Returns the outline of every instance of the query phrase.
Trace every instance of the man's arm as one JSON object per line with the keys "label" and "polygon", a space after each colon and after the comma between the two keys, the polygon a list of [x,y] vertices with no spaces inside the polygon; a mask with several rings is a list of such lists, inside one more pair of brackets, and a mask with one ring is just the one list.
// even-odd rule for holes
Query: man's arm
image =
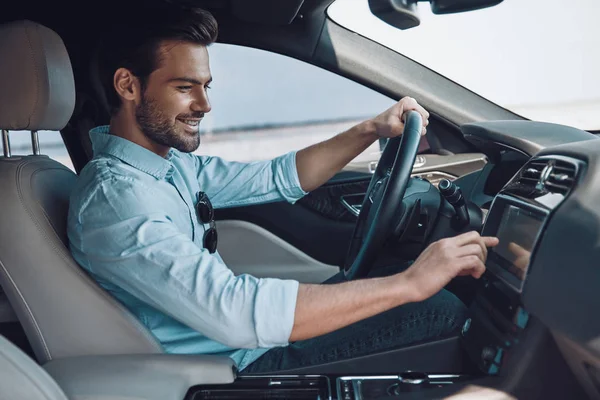
{"label": "man's arm", "polygon": [[301,284],[298,292],[293,329],[289,340],[294,341],[307,339],[328,333],[406,303],[423,301],[437,293],[456,276],[469,275],[479,279],[485,270],[484,262],[487,256],[487,247],[497,246],[498,238],[484,237],[473,231],[451,238],[444,239],[430,245],[406,271],[389,277],[360,280],[331,285],[313,285]]}
{"label": "man's arm", "polygon": [[365,121],[342,133],[327,140],[308,147],[298,152],[296,156],[296,165],[301,186],[304,191],[309,192],[325,183],[353,159],[365,150],[378,138],[391,138],[401,135],[404,127],[402,116],[405,112],[412,110],[418,111],[423,116],[423,135],[428,122],[429,113],[425,110],[413,99],[407,96],[393,106],[373,119]]}
{"label": "man's arm", "polygon": [[193,159],[199,186],[205,190],[215,208],[237,207],[279,201],[295,202],[306,194],[302,189],[298,180],[296,164],[296,152],[290,152],[271,160],[265,161],[244,162],[228,161],[219,157],[188,155]]}

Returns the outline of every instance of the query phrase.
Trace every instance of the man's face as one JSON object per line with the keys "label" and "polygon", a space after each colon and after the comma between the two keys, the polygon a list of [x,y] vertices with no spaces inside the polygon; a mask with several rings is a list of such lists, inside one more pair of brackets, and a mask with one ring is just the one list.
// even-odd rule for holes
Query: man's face
{"label": "man's face", "polygon": [[209,65],[209,59],[206,47],[200,45],[182,42],[164,42],[160,47],[159,55],[160,59],[159,68],[150,74],[140,103],[136,108],[136,120],[142,132],[151,140],[161,145],[174,148],[183,152],[192,152],[198,148],[200,143],[199,125],[205,113],[209,112],[211,108],[207,94],[208,86],[212,80]]}

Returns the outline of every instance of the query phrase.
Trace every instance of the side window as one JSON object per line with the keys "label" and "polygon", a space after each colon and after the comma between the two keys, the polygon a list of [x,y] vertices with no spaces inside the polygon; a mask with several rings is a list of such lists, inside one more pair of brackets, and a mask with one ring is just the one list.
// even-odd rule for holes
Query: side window
{"label": "side window", "polygon": [[[209,49],[211,69],[213,80],[209,94],[213,110],[205,116],[201,125],[202,141],[196,153],[215,155],[229,160],[242,161],[267,160],[292,150],[297,150],[329,138],[368,118],[376,115],[393,105],[395,101],[357,83],[320,68],[289,57],[257,49],[223,44],[214,44]],[[380,155],[380,144],[376,142],[353,162],[354,166],[378,160]]]}
{"label": "side window", "polygon": [[[38,135],[40,147],[40,153],[46,155],[55,160],[61,163],[74,171],[74,168],[61,135],[59,131],[39,131]],[[12,155],[24,155],[33,154],[32,148],[31,135],[29,131],[10,131],[10,137],[11,151]]]}

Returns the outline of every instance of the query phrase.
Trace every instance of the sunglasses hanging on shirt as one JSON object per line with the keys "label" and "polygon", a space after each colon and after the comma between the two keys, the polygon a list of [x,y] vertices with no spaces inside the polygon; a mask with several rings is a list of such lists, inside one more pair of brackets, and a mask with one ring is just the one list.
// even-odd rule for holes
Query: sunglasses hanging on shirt
{"label": "sunglasses hanging on shirt", "polygon": [[207,195],[203,192],[199,192],[196,207],[197,214],[200,221],[204,224],[209,223],[211,227],[205,231],[203,239],[203,246],[211,253],[216,253],[218,237],[214,217],[214,209]]}

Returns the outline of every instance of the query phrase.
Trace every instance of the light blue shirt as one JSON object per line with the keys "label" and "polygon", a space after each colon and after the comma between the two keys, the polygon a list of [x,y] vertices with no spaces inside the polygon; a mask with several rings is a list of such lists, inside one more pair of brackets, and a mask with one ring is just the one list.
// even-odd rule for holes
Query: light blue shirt
{"label": "light blue shirt", "polygon": [[81,172],[70,202],[68,225],[70,249],[75,259],[97,282],[130,310],[156,337],[167,353],[227,355],[233,359],[241,370],[274,346],[287,346],[292,329],[299,283],[293,280],[259,279],[247,274],[236,276],[226,266],[218,253],[210,254],[203,246],[203,235],[208,226],[199,221],[195,208],[198,191],[204,191],[216,209],[285,200],[293,203],[306,194],[300,187],[294,151],[270,161],[246,163],[224,161],[220,158],[183,153],[172,149],[166,159],[128,140],[109,134],[107,125],[90,130],[94,156]]}

